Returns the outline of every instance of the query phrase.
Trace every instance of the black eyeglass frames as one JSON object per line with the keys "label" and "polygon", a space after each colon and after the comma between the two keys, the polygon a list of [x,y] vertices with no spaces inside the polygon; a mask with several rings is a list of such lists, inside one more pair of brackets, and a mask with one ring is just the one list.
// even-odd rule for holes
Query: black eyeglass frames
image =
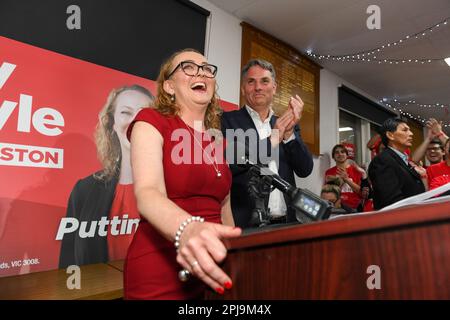
{"label": "black eyeglass frames", "polygon": [[178,68],[181,68],[186,75],[190,76],[194,76],[198,75],[198,74],[201,68],[202,69],[205,76],[209,78],[213,78],[216,76],[218,67],[214,65],[210,64],[207,64],[199,65],[191,61],[181,61],[169,75],[167,78],[169,78],[176,72]]}

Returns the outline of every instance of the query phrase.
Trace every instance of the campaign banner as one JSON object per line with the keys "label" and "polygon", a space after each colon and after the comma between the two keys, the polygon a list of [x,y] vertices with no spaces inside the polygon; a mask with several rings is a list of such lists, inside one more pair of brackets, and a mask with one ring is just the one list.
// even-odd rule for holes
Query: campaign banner
{"label": "campaign banner", "polygon": [[[125,259],[127,249],[140,220],[133,192],[131,168],[126,128],[140,109],[151,105],[156,91],[156,85],[154,81],[125,73],[26,44],[0,36],[0,277],[61,268],[69,266]],[[237,109],[236,105],[221,101],[223,110]]]}
{"label": "campaign banner", "polygon": [[[136,227],[136,218],[132,227],[122,230],[117,223],[104,228],[107,234],[99,234],[100,226],[91,229],[83,224],[92,225],[81,209],[77,211],[81,216],[67,216],[75,211],[67,209],[70,202],[74,206],[86,206],[87,201],[74,192],[77,186],[88,178],[96,183],[105,184],[104,177],[93,178],[96,172],[102,172],[103,165],[98,159],[98,142],[94,136],[103,110],[115,89],[115,103],[120,98],[124,106],[115,106],[113,130],[115,136],[120,137],[121,133],[140,107],[148,106],[155,91],[155,85],[153,81],[69,57],[0,36],[0,277],[53,269],[63,266],[61,247],[66,237],[72,237],[66,247],[67,256],[75,257],[66,261],[90,261],[79,257],[82,246],[77,246],[77,238],[90,236],[91,230],[97,229],[92,239],[114,237],[111,242],[118,242],[108,250],[115,249],[114,258],[125,258],[126,244]],[[105,216],[105,220],[118,221],[130,220],[126,206],[117,207],[116,217]],[[117,188],[113,189],[108,209],[114,210],[112,201]],[[111,259],[111,252],[106,252],[99,260]],[[118,239],[123,235],[128,236],[123,247]],[[116,91],[130,88],[126,94]],[[108,181],[116,186],[120,183]]]}

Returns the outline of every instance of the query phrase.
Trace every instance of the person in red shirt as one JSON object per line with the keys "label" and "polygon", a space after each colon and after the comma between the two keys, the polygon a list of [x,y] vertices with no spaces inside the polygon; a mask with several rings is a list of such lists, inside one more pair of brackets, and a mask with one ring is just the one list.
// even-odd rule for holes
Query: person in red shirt
{"label": "person in red shirt", "polygon": [[450,137],[446,142],[444,146],[445,156],[446,161],[443,161],[439,163],[431,165],[427,168],[427,172],[429,187],[430,190],[441,186],[449,182],[450,182],[450,158],[449,154],[450,142]]}
{"label": "person in red shirt", "polygon": [[[449,137],[443,132],[442,127],[442,121],[439,121],[431,117],[426,123],[426,127],[428,128],[427,135],[423,142],[420,146],[416,148],[411,158],[412,161],[417,164],[421,164],[421,160],[425,155],[431,167],[431,165],[437,164],[444,160],[444,145]],[[422,165],[426,170],[427,166]]]}
{"label": "person in red shirt", "polygon": [[357,208],[361,200],[360,194],[361,188],[361,183],[362,175],[360,171],[353,165],[349,162],[348,157],[348,151],[342,144],[338,144],[333,147],[332,152],[332,156],[337,165],[329,169],[325,173],[325,184],[327,183],[328,177],[332,177],[337,176],[341,177],[344,183],[341,187],[341,195],[342,203],[354,209]]}

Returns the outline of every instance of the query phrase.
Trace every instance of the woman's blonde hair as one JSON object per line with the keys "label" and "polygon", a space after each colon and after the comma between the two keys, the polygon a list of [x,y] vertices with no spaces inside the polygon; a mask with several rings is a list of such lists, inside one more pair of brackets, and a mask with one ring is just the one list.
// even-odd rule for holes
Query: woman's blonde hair
{"label": "woman's blonde hair", "polygon": [[341,177],[337,176],[329,175],[331,176],[326,176],[325,181],[326,179],[325,183],[328,185],[332,185],[336,186],[340,188],[344,183],[343,179]]}
{"label": "woman's blonde hair", "polygon": [[114,129],[114,115],[116,108],[116,102],[117,98],[122,92],[129,91],[136,91],[142,93],[150,98],[150,104],[154,101],[154,97],[150,91],[143,87],[138,85],[131,85],[113,89],[110,93],[104,106],[99,114],[99,118],[94,135],[97,148],[97,154],[99,159],[103,166],[103,170],[93,175],[94,177],[100,180],[104,180],[108,181],[115,177],[118,177],[120,173],[121,161],[122,158],[120,142],[117,134]]}
{"label": "woman's blonde hair", "polygon": [[324,184],[321,190],[321,194],[324,193],[331,193],[335,194],[337,200],[339,200],[341,197],[341,192],[340,187],[334,184]]}
{"label": "woman's blonde hair", "polygon": [[[174,53],[162,64],[159,75],[157,79],[157,83],[158,87],[157,92],[157,96],[155,102],[155,107],[161,114],[171,116],[179,115],[180,109],[176,102],[176,96],[173,100],[173,96],[166,92],[163,87],[165,81],[169,79],[170,74],[176,66],[172,65],[174,59],[180,54],[186,52],[194,52],[200,54],[196,49],[187,48]],[[219,105],[219,98],[217,94],[217,83],[216,85],[213,96],[207,108],[205,116],[205,129],[215,129],[220,130],[220,115],[222,114],[222,110]]]}

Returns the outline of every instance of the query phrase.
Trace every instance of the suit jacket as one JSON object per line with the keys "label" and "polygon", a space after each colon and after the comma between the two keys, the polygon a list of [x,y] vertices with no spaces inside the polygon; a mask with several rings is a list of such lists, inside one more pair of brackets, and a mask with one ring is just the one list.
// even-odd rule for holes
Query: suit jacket
{"label": "suit jacket", "polygon": [[408,165],[392,150],[387,147],[384,151],[373,159],[369,167],[369,177],[372,183],[373,188],[374,208],[378,210],[398,201],[417,194],[425,192],[425,188],[418,173],[408,164]]}
{"label": "suit jacket", "polygon": [[[301,138],[300,133],[300,127],[296,125],[294,131],[295,139],[285,144],[281,142],[279,148],[279,155],[278,172],[279,176],[294,186],[295,186],[294,172],[300,177],[306,177],[312,172],[313,166],[313,162],[311,154]],[[251,217],[251,213],[254,208],[254,202],[251,198],[248,192],[248,184],[247,169],[237,166],[235,160],[227,159],[230,164],[230,168],[233,175],[231,191],[231,204],[235,225],[244,228],[248,227],[249,221]],[[250,129],[257,131],[253,121],[245,107],[238,110],[229,112],[224,112],[222,116],[222,131],[225,137],[227,129],[243,129],[244,131]],[[295,221],[295,211],[289,207],[289,203],[285,195],[285,200],[288,207],[288,213],[287,221]],[[267,150],[271,150],[270,138],[266,138],[260,142],[265,145]],[[272,129],[277,119],[275,115],[270,120]],[[230,145],[234,143],[227,138],[227,144]],[[256,146],[248,146],[253,149]]]}
{"label": "suit jacket", "polygon": [[[72,191],[68,203],[66,217],[71,217],[79,220],[88,222],[87,230],[89,230],[91,221],[99,221],[103,216],[108,217],[110,212],[115,193],[115,189],[118,181],[116,177],[109,181],[101,181],[91,175],[78,181]],[[76,231],[65,235],[62,241],[59,263],[59,268],[65,268],[70,265],[79,265],[97,263],[103,263],[108,261],[108,252],[107,237],[101,237],[96,233],[94,237],[90,238],[79,238],[78,228]]]}

